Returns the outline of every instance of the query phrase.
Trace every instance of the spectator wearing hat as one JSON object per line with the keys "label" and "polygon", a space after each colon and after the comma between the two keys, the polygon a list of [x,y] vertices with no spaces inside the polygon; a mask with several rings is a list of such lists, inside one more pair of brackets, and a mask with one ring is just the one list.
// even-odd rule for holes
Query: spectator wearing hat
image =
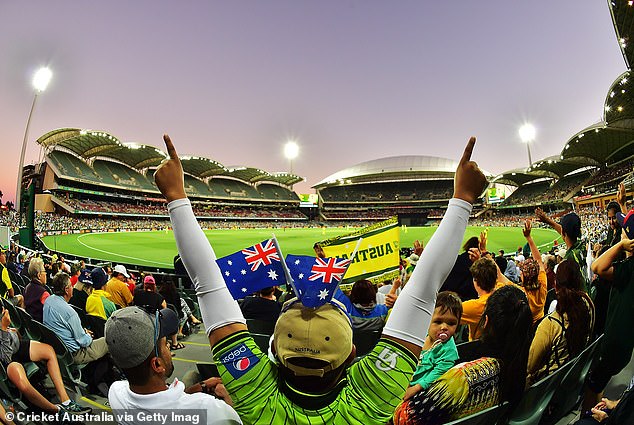
{"label": "spectator wearing hat", "polygon": [[162,295],[157,292],[156,283],[154,277],[150,275],[146,275],[143,282],[143,288],[135,290],[133,301],[134,305],[147,308],[150,311],[154,311],[165,308],[167,307],[166,302]]}
{"label": "spectator wearing hat", "polygon": [[[219,378],[211,378],[186,389],[183,383],[176,378],[170,385],[165,382],[172,375],[174,368],[171,355],[167,343],[167,336],[178,331],[178,319],[171,309],[156,310],[153,315],[137,306],[132,306],[117,311],[107,320],[105,328],[105,336],[109,351],[116,365],[122,369],[128,380],[114,382],[110,388],[108,398],[110,405],[115,413],[132,410],[150,412],[160,409],[185,409],[191,413],[201,410],[206,411],[207,424],[220,425],[236,425],[242,423],[239,417],[229,404],[209,394],[226,395]],[[133,420],[129,422],[121,419],[119,423],[124,425],[137,423]]]}
{"label": "spectator wearing hat", "polygon": [[93,289],[91,277],[91,271],[87,269],[82,269],[79,275],[77,283],[73,286],[73,293],[71,298],[68,303],[79,308],[84,311],[86,311],[86,302],[88,297],[91,293]]}
{"label": "spectator wearing hat", "polygon": [[116,305],[110,300],[110,294],[103,289],[107,280],[107,276],[105,272],[102,268],[99,267],[92,270],[90,277],[93,289],[87,298],[86,303],[86,312],[90,315],[99,317],[105,320],[117,309]]}
{"label": "spectator wearing hat", "polygon": [[559,223],[556,222],[546,214],[541,208],[536,208],[535,213],[538,220],[549,225],[561,235],[566,245],[565,253],[563,259],[573,260],[579,265],[583,278],[583,289],[586,293],[589,287],[588,268],[586,260],[587,252],[586,246],[581,237],[581,220],[577,214],[573,212],[568,213],[561,217]]}
{"label": "spectator wearing hat", "polygon": [[352,341],[352,325],[340,302],[333,300],[315,308],[305,307],[299,299],[291,299],[284,305],[273,334],[273,350],[278,363],[272,361],[260,351],[248,331],[242,313],[226,287],[213,250],[197,222],[183,186],[183,170],[174,146],[168,136],[164,136],[170,159],[162,163],[155,175],[156,184],[166,198],[179,253],[196,287],[200,307],[213,355],[228,393],[235,402],[234,408],[246,423],[297,423],[330,424],[357,422],[367,424],[386,424],[402,398],[417,364],[430,322],[437,291],[451,269],[460,246],[473,204],[486,187],[486,179],[475,163],[469,160],[476,138],[470,140],[455,173],[454,195],[439,226],[422,255],[409,281],[399,297],[383,329],[382,337],[372,351],[348,368],[354,359],[356,351]]}
{"label": "spectator wearing hat", "polygon": [[130,276],[124,265],[116,265],[113,270],[112,276],[105,286],[104,290],[110,294],[110,300],[120,307],[125,307],[132,304],[133,296],[128,287],[127,283]]}
{"label": "spectator wearing hat", "polygon": [[[634,332],[631,332],[631,327],[634,322],[634,255],[634,210],[630,210],[627,214],[617,213],[617,219],[624,232],[624,237],[600,256],[592,265],[592,271],[607,281],[612,281],[612,289],[605,324],[604,338],[599,349],[599,357],[594,366],[589,378],[586,382],[587,390],[584,402],[584,410],[590,409],[600,400],[603,391],[612,377],[617,374],[629,363],[634,347]],[[623,252],[626,256],[626,260],[618,261]]]}
{"label": "spectator wearing hat", "polygon": [[26,310],[34,319],[42,322],[43,318],[43,305],[45,301],[50,295],[45,286],[47,282],[47,273],[44,266],[43,260],[40,258],[32,258],[29,264],[28,271],[31,281],[26,287],[24,294],[24,299]]}
{"label": "spectator wearing hat", "polygon": [[7,268],[7,251],[3,249],[0,249],[0,296],[1,296],[9,300],[13,305],[17,306],[24,307],[24,301],[22,295],[15,295],[12,283],[10,279],[9,272]]}

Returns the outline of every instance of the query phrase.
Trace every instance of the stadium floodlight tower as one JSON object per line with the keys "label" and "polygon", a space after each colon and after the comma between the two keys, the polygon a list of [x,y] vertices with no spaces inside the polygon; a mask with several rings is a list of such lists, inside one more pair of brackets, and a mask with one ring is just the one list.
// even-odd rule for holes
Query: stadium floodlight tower
{"label": "stadium floodlight tower", "polygon": [[530,144],[535,140],[536,130],[534,126],[529,123],[524,123],[519,129],[519,135],[522,141],[526,144],[527,148],[529,165],[528,169],[532,167],[532,162],[530,148]]}
{"label": "stadium floodlight tower", "polygon": [[16,193],[16,210],[18,213],[18,224],[20,220],[21,194],[24,161],[24,159],[27,143],[30,124],[35,105],[39,94],[45,91],[52,77],[52,71],[47,67],[42,67],[36,71],[32,80],[32,84],[35,91],[33,101],[27,121],[21,151],[18,173]]}
{"label": "stadium floodlight tower", "polygon": [[285,157],[289,160],[290,168],[290,174],[294,173],[293,172],[293,159],[294,159],[298,156],[299,152],[299,148],[298,144],[294,141],[291,140],[286,143],[284,147],[284,153]]}

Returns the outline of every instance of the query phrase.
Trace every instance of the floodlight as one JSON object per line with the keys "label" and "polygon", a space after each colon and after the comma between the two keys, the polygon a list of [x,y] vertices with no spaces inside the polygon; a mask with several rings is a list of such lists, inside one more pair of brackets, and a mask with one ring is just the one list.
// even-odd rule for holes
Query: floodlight
{"label": "floodlight", "polygon": [[285,144],[284,149],[284,154],[287,159],[292,160],[298,156],[299,152],[299,147],[296,142],[292,141],[289,141]]}
{"label": "floodlight", "polygon": [[47,67],[42,67],[35,73],[32,82],[33,87],[39,92],[45,91],[52,77],[52,71]]}
{"label": "floodlight", "polygon": [[536,132],[535,128],[532,124],[528,123],[524,123],[519,129],[519,135],[521,139],[524,143],[528,143],[532,142],[535,138]]}

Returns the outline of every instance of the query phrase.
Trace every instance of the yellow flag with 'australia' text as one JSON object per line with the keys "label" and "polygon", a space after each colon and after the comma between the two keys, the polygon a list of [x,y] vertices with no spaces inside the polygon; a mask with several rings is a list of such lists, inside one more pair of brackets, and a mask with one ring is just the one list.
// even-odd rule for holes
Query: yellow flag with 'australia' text
{"label": "yellow flag with 'australia' text", "polygon": [[386,220],[369,226],[349,234],[339,236],[319,243],[327,257],[350,258],[356,247],[358,240],[362,238],[356,255],[344,277],[342,284],[350,283],[362,279],[375,279],[398,272],[400,257],[399,253],[400,243],[400,235],[397,217]]}

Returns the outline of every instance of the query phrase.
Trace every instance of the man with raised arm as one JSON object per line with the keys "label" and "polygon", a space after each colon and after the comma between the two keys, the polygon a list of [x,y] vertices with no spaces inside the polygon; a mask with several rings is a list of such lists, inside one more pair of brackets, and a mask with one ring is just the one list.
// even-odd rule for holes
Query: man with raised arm
{"label": "man with raised arm", "polygon": [[155,173],[156,184],[166,198],[179,252],[185,266],[195,285],[203,319],[213,354],[224,384],[234,402],[234,407],[245,424],[272,423],[305,424],[384,424],[389,420],[404,394],[416,366],[434,310],[436,293],[452,267],[461,244],[473,203],[482,193],[486,185],[486,179],[475,163],[470,160],[475,141],[473,137],[469,140],[455,174],[454,193],[441,223],[423,253],[406,287],[398,298],[378,344],[370,353],[348,368],[355,356],[351,324],[341,305],[334,300],[317,308],[306,308],[297,300],[290,300],[285,304],[275,329],[272,348],[277,362],[272,361],[260,351],[249,334],[239,307],[229,293],[217,264],[215,254],[196,220],[184,190],[182,166],[170,138],[165,134],[164,138],[169,157]]}

